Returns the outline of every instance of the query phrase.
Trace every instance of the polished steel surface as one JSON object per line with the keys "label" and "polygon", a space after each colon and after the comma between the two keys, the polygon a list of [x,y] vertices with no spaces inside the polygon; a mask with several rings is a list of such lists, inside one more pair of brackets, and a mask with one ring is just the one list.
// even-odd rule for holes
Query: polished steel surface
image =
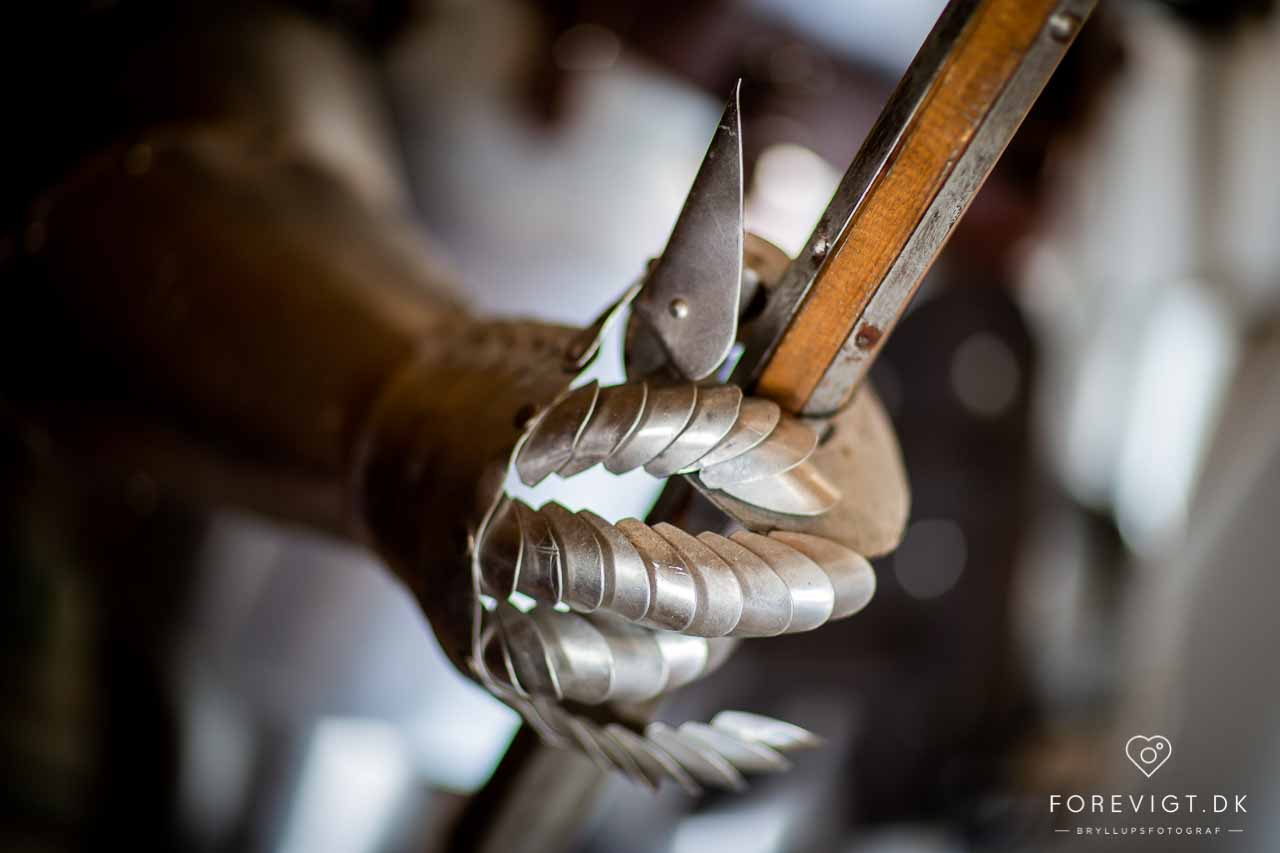
{"label": "polished steel surface", "polygon": [[711,721],[712,726],[749,742],[763,744],[779,751],[788,751],[800,748],[809,748],[821,745],[821,739],[812,733],[798,726],[757,714],[731,710],[718,713]]}
{"label": "polished steel surface", "polygon": [[645,616],[650,610],[651,593],[645,563],[629,540],[616,527],[597,515],[585,510],[577,514],[591,526],[598,539],[602,555],[603,591],[601,606],[626,619],[637,621]]}
{"label": "polished steel surface", "polygon": [[683,563],[675,549],[662,537],[645,524],[634,519],[622,519],[616,526],[630,541],[645,563],[651,593],[649,609],[640,623],[659,629],[678,631],[690,629],[698,609],[716,605],[705,600],[699,601],[698,592],[692,573]]}
{"label": "polished steel surface", "polygon": [[722,755],[736,768],[745,772],[765,773],[782,772],[790,768],[791,764],[780,752],[766,745],[748,740],[701,722],[689,721],[678,726],[678,731],[685,739],[701,745]]}
{"label": "polished steel surface", "polygon": [[820,474],[818,467],[809,463],[791,467],[771,477],[723,486],[720,491],[727,496],[754,506],[769,506],[774,513],[788,516],[801,517],[821,516],[836,506],[840,498],[840,494],[832,483]]}
{"label": "polished steel surface", "polygon": [[654,526],[653,530],[669,543],[675,551],[677,558],[687,566],[706,566],[704,571],[690,573],[699,601],[714,603],[714,607],[699,607],[688,629],[691,633],[701,636],[725,636],[741,623],[743,608],[744,590],[734,571],[726,561],[705,544],[677,527],[664,522]]}
{"label": "polished steel surface", "polygon": [[529,451],[521,456],[526,466],[520,471],[521,477],[533,482],[539,481],[564,466],[571,458],[579,431],[591,415],[596,405],[599,392],[599,383],[592,382],[572,391],[545,417],[541,418],[526,440],[525,448]]}
{"label": "polished steel surface", "polygon": [[818,745],[819,739],[804,730],[778,720],[740,712],[723,712],[709,723],[687,722],[675,729],[657,721],[636,729],[617,721],[604,723],[576,714],[560,703],[566,700],[592,704],[649,700],[702,676],[722,663],[732,642],[643,629],[602,612],[586,615],[540,607],[526,613],[503,603],[490,612],[491,620],[479,639],[481,653],[475,660],[474,673],[490,690],[520,712],[546,742],[580,750],[602,769],[619,771],[638,784],[651,789],[670,779],[693,795],[706,786],[740,791],[745,785],[744,773],[780,773],[791,766],[782,753]]}
{"label": "polished steel surface", "polygon": [[698,534],[698,539],[724,560],[734,572],[742,589],[743,608],[738,627],[743,636],[773,636],[787,632],[792,623],[793,609],[790,591],[786,583],[762,558],[732,540],[709,531]]}
{"label": "polished steel surface", "polygon": [[639,467],[660,454],[671,444],[692,418],[697,398],[698,388],[690,383],[678,386],[650,388],[640,420],[633,429],[612,452],[603,465],[613,473],[622,473]]}
{"label": "polished steel surface", "polygon": [[515,470],[525,484],[535,485],[555,472],[567,478],[601,462],[609,472],[620,473],[642,467],[654,476],[698,472],[699,485],[709,490],[723,489],[728,495],[772,516],[819,516],[839,502],[839,490],[814,466],[806,463],[818,447],[818,431],[809,424],[783,414],[773,402],[744,397],[736,386],[699,386],[685,384],[657,387],[638,382],[598,389],[593,383],[566,393],[537,416],[515,456]]}
{"label": "polished steel surface", "polygon": [[834,586],[825,566],[821,566],[800,552],[775,538],[741,530],[730,538],[766,561],[787,586],[791,596],[792,620],[787,632],[807,631],[820,626],[830,618],[834,610]]}
{"label": "polished steel surface", "polygon": [[787,531],[775,531],[772,537],[798,551],[823,568],[833,584],[834,602],[831,619],[841,619],[856,613],[868,604],[875,592],[876,582],[874,572],[866,558],[829,540],[806,534]]}
{"label": "polished steel surface", "polygon": [[730,485],[764,480],[784,472],[800,464],[812,454],[818,443],[817,433],[810,427],[787,417],[781,420],[776,429],[757,445],[740,455],[712,466],[700,469],[699,476],[703,483],[710,488],[722,488]]}
{"label": "polished steel surface", "polygon": [[758,398],[747,398],[742,402],[737,421],[726,436],[704,456],[697,461],[708,467],[724,462],[750,450],[774,431],[782,416],[780,407],[772,401]]}
{"label": "polished steel surface", "polygon": [[558,504],[552,503],[543,508],[560,556],[563,573],[563,599],[569,604],[588,611],[599,608],[603,602],[604,592],[604,571],[602,547],[589,523]]}
{"label": "polished steel surface", "polygon": [[[603,462],[634,429],[643,415],[649,387],[642,382],[601,389],[595,408],[581,430],[576,432],[570,459],[557,470],[560,475],[567,478]],[[539,481],[535,467],[527,478],[521,473],[522,479]],[[528,454],[533,455],[536,451],[529,449]],[[518,456],[517,471],[520,464]]]}
{"label": "polished steel surface", "polygon": [[694,411],[688,423],[667,448],[644,465],[645,471],[656,477],[668,477],[694,465],[722,441],[738,421],[743,399],[742,391],[735,386],[725,386],[700,388]]}
{"label": "polished steel surface", "polygon": [[698,748],[697,742],[680,736],[678,732],[660,721],[649,724],[646,730],[647,737],[665,750],[685,767],[698,782],[711,786],[740,792],[747,786],[739,770],[719,753],[707,748]]}
{"label": "polished steel surface", "polygon": [[[498,567],[505,583],[513,563],[520,566],[516,588],[545,605],[564,605],[579,613],[607,612],[648,627],[701,637],[770,635],[808,630],[862,608],[874,590],[874,579],[864,558],[838,542],[814,536],[776,531],[766,535],[741,530],[728,539],[709,532],[696,537],[664,522],[653,527],[631,518],[612,525],[589,513],[572,513],[552,501],[536,511],[517,499],[505,498],[482,535],[479,553]],[[482,588],[498,589],[501,583],[484,580],[489,566],[480,564]]]}
{"label": "polished steel surface", "polygon": [[663,780],[670,778],[688,793],[697,794],[701,789],[683,767],[657,746],[629,729],[617,724],[611,724],[605,727],[605,732],[631,755],[644,775],[642,783],[654,787]]}

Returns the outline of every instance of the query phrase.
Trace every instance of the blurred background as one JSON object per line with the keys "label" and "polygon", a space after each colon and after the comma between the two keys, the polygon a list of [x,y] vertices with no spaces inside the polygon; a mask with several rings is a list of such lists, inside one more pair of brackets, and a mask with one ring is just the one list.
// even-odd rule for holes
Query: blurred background
{"label": "blurred background", "polygon": [[[820,733],[828,744],[745,794],[693,800],[671,789],[654,796],[617,779],[582,809],[579,851],[942,851],[1047,849],[1055,838],[1049,793],[1140,790],[1249,792],[1248,832],[1213,840],[1217,848],[1266,851],[1280,846],[1280,674],[1276,664],[1280,534],[1280,157],[1280,20],[1266,0],[1103,2],[983,190],[872,374],[901,437],[914,500],[902,547],[876,564],[880,591],[864,614],[808,634],[746,644],[724,668],[667,704],[662,717],[703,719],[724,706],[780,716]],[[246,98],[261,67],[300,82],[287,120],[304,124],[368,194],[403,196],[419,221],[422,244],[476,311],[586,324],[662,249],[733,82],[741,76],[750,229],[798,252],[872,121],[941,9],[941,0],[300,0],[294,4],[97,1],[6,11],[4,66],[13,91],[3,163],[4,260],[29,248],[22,218],[40,191],[122,129],[171,119],[200,98]],[[122,839],[136,848],[202,851],[422,851],[447,849],[450,828],[496,769],[519,719],[448,665],[415,603],[364,551],[247,513],[209,511],[170,496],[144,476],[108,481],[87,475],[6,419],[0,442],[0,629],[6,698],[0,705],[0,848],[27,851],[74,849]],[[1135,776],[1122,747],[1133,733],[1168,735],[1178,758],[1149,784]],[[618,518],[653,500],[656,484],[634,478],[577,498]],[[391,170],[366,159],[368,145],[329,110],[335,100],[372,116]],[[1124,839],[1123,849],[1168,849],[1169,839]]]}

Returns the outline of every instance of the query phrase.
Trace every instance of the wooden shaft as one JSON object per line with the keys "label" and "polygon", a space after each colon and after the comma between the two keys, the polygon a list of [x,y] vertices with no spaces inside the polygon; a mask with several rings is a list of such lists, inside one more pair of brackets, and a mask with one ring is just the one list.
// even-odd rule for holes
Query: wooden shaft
{"label": "wooden shaft", "polygon": [[[1053,20],[1063,4],[1058,0],[981,0],[975,4],[957,38],[940,61],[921,53],[915,63],[939,61],[939,66],[891,150],[858,203],[846,227],[833,242],[804,299],[758,376],[757,392],[796,412],[803,411],[853,332],[869,302],[893,270],[984,123],[992,113],[1002,92],[1019,72],[1033,47],[1049,27],[1065,29],[1062,40],[1069,42],[1080,20]],[[972,196],[972,191],[951,211],[943,233],[929,245],[916,248],[930,253],[900,304],[904,308]],[[873,348],[888,329],[859,328],[854,344],[861,349]],[[994,151],[972,190],[976,190],[1000,152]],[[1007,133],[1011,136],[1021,118],[1019,114]]]}

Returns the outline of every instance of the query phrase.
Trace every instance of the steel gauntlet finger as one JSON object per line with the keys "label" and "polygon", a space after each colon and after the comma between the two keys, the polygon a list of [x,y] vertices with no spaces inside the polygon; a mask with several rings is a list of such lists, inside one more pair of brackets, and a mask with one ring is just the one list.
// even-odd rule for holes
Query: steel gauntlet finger
{"label": "steel gauntlet finger", "polygon": [[860,610],[874,594],[875,577],[866,559],[837,542],[805,534],[777,531],[766,536],[742,530],[727,538],[710,531],[694,536],[666,523],[650,526],[630,518],[613,525],[588,511],[573,513],[553,502],[536,511],[518,500],[505,497],[482,535],[478,550],[483,592],[503,602],[517,591],[544,603],[561,604],[584,614],[602,610],[647,627],[705,637],[733,636],[756,637],[810,630],[833,618],[843,618]]}
{"label": "steel gauntlet finger", "polygon": [[523,483],[533,486],[554,472],[568,478],[599,463],[615,474],[641,468],[660,478],[679,473],[697,473],[700,485],[772,512],[800,516],[817,516],[834,507],[840,495],[809,461],[818,445],[818,432],[801,421],[782,414],[776,403],[758,398],[744,398],[737,386],[701,386],[690,383],[655,387],[641,381],[602,389],[594,382],[569,392],[540,416],[517,453],[514,466]]}

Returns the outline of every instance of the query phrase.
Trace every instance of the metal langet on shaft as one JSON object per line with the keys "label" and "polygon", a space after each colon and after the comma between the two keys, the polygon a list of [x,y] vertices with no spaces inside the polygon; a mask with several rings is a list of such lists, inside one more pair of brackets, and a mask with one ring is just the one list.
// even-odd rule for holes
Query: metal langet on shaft
{"label": "metal langet on shaft", "polygon": [[[734,369],[732,381],[803,415],[827,415],[844,407],[860,383],[930,267],[1097,2],[1093,0],[951,0],[917,54],[843,178],[805,246],[770,293],[761,316],[742,328],[743,352]],[[635,312],[662,347],[669,363],[686,379],[703,379],[724,361],[738,335],[738,316],[742,301],[742,151],[736,86],[666,249],[636,297]]]}

